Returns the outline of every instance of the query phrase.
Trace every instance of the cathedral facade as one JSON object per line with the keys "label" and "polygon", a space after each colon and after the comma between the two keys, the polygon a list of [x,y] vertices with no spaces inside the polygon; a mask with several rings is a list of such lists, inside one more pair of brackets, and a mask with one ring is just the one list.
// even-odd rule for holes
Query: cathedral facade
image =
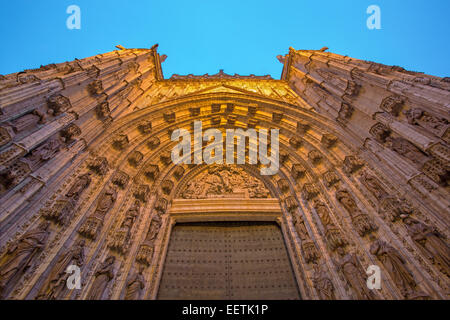
{"label": "cathedral facade", "polygon": [[[85,299],[98,300],[137,299],[339,299],[448,299],[450,268],[449,253],[450,79],[441,78],[330,53],[325,50],[294,50],[278,58],[284,67],[280,81],[267,76],[228,75],[222,71],[214,75],[176,75],[164,80],[161,64],[167,57],[158,54],[156,45],[150,49],[126,49],[120,46],[116,51],[66,63],[50,65],[0,77],[0,299]],[[201,121],[204,129],[217,128],[225,135],[227,129],[279,129],[279,172],[274,175],[261,175],[262,164],[174,164],[170,152],[178,142],[171,139],[173,131],[180,128],[193,132],[193,122]],[[367,278],[381,274],[379,286],[371,287]],[[246,147],[247,156],[255,146]]]}

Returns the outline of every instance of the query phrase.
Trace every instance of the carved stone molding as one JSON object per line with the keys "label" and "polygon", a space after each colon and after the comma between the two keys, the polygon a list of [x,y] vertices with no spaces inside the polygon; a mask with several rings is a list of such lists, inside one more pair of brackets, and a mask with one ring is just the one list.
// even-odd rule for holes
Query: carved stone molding
{"label": "carved stone molding", "polygon": [[398,116],[405,102],[405,99],[400,96],[396,95],[392,95],[383,99],[380,106],[381,109],[389,113],[394,116]]}

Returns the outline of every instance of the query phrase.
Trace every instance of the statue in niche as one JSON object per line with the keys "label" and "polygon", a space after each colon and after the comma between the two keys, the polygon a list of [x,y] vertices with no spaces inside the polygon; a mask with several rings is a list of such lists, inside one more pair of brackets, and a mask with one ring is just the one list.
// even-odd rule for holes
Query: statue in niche
{"label": "statue in niche", "polygon": [[145,285],[145,281],[143,273],[144,269],[141,265],[138,271],[134,273],[128,281],[126,285],[126,291],[124,299],[127,300],[138,300],[140,297],[141,291],[144,289]]}
{"label": "statue in niche", "polygon": [[82,267],[85,261],[85,240],[80,240],[64,254],[61,255],[53,268],[47,278],[47,280],[42,287],[36,299],[41,300],[53,300],[62,299],[67,291],[67,280],[70,275],[71,274],[66,272],[68,266],[73,265],[80,267]]}
{"label": "statue in niche", "polygon": [[5,254],[0,261],[0,298],[4,298],[3,295],[15,281],[25,273],[32,265],[35,259],[44,248],[50,235],[49,229],[50,223],[48,222],[43,222],[38,227],[27,232],[11,245],[10,245]]}
{"label": "statue in niche", "polygon": [[314,268],[315,272],[313,280],[314,286],[316,289],[318,293],[320,300],[336,300],[335,294],[334,291],[335,291],[333,283],[324,269],[317,265],[314,265]]}
{"label": "statue in niche", "polygon": [[370,252],[376,256],[383,264],[390,276],[405,298],[410,299],[422,297],[423,298],[427,297],[427,295],[421,292],[416,292],[416,282],[411,272],[406,266],[406,262],[402,256],[392,247],[385,242],[377,239],[370,247]]}
{"label": "statue in niche", "polygon": [[69,190],[66,194],[66,197],[70,198],[76,201],[78,200],[82,193],[90,184],[92,180],[91,179],[91,173],[89,172],[78,177]]}
{"label": "statue in niche", "polygon": [[417,165],[422,165],[429,160],[429,157],[419,149],[412,143],[405,139],[400,137],[396,138],[389,137],[386,139],[387,147],[398,153],[400,155],[408,159]]}
{"label": "statue in niche", "polygon": [[111,209],[115,202],[117,198],[117,193],[114,187],[108,186],[103,194],[99,200],[95,211],[94,216],[100,217],[104,217],[109,210]]}
{"label": "statue in niche", "polygon": [[388,196],[388,194],[383,187],[381,183],[376,177],[372,175],[367,172],[364,172],[361,177],[362,180],[361,180],[364,185],[375,197],[379,200],[387,196]]}
{"label": "statue in niche", "polygon": [[101,300],[108,285],[110,281],[114,278],[115,274],[114,270],[115,256],[109,256],[100,266],[95,273],[94,278],[95,278],[88,294],[85,300]]}
{"label": "statue in niche", "polygon": [[156,213],[153,218],[146,237],[146,242],[153,242],[157,237],[162,224],[162,221],[160,215],[157,213]]}
{"label": "statue in niche", "polygon": [[324,227],[325,231],[326,239],[329,246],[333,251],[339,247],[343,247],[347,245],[347,241],[345,239],[342,235],[340,230],[336,227],[331,219],[328,209],[322,201],[316,200],[314,203],[314,207],[320,218]]}
{"label": "statue in niche", "polygon": [[415,242],[424,253],[442,272],[448,276],[450,276],[450,263],[449,259],[450,255],[450,250],[445,240],[445,236],[438,232],[437,228],[432,228],[417,220],[410,217],[405,217],[403,220],[407,229],[408,233]]}
{"label": "statue in niche", "polygon": [[59,152],[62,145],[58,139],[50,139],[49,141],[40,146],[33,150],[30,154],[25,157],[25,161],[30,165],[31,170],[36,169],[41,163],[46,162],[51,159]]}
{"label": "statue in niche", "polygon": [[136,200],[133,205],[129,208],[123,221],[120,227],[120,231],[129,233],[136,219],[140,212],[140,205],[141,207],[140,201]]}
{"label": "statue in niche", "polygon": [[346,254],[343,248],[338,248],[337,251],[341,257],[341,259],[338,263],[338,270],[341,271],[345,279],[352,289],[358,300],[375,300],[376,298],[374,294],[367,286],[366,278],[366,273],[359,260],[355,254],[349,253]]}
{"label": "statue in niche", "polygon": [[421,109],[417,108],[414,108],[403,112],[407,119],[409,124],[419,126],[423,128],[440,137],[445,131],[449,126],[449,122],[445,119],[436,117]]}

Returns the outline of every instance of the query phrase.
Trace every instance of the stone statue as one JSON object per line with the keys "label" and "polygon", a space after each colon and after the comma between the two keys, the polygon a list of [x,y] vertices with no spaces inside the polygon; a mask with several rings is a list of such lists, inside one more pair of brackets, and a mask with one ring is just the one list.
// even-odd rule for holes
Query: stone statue
{"label": "stone statue", "polygon": [[450,255],[450,251],[449,247],[445,241],[445,237],[439,233],[437,229],[428,226],[421,222],[410,217],[407,217],[403,220],[406,226],[408,232],[411,237],[434,264],[437,265],[440,270],[448,276],[450,276],[450,263],[449,259]]}
{"label": "stone statue", "polygon": [[388,194],[382,186],[379,180],[374,176],[366,172],[364,172],[361,177],[361,181],[368,190],[379,200],[386,196],[388,196]]}
{"label": "stone statue", "polygon": [[417,108],[414,108],[403,112],[407,119],[409,124],[416,125],[421,127],[440,137],[449,126],[449,122],[443,118],[438,118],[421,109]]}
{"label": "stone statue", "polygon": [[415,298],[419,296],[425,297],[426,295],[422,293],[416,293],[416,288],[417,284],[412,274],[408,269],[406,265],[406,262],[402,256],[392,247],[385,242],[380,240],[376,240],[370,247],[370,252],[376,256],[381,261],[388,272],[393,281],[400,290],[403,296],[408,299]]}
{"label": "stone statue", "polygon": [[127,300],[138,300],[140,296],[142,289],[144,289],[145,285],[145,280],[143,274],[144,268],[141,266],[138,271],[134,273],[128,281],[126,285],[126,291],[124,299]]}
{"label": "stone statue", "polygon": [[103,218],[110,209],[111,209],[117,198],[117,193],[114,187],[108,186],[99,200],[95,211],[93,216],[101,217]]}
{"label": "stone statue", "polygon": [[313,280],[314,286],[316,289],[321,300],[336,300],[335,294],[334,291],[335,291],[334,286],[331,280],[323,269],[317,265],[314,265],[314,268],[315,272]]}
{"label": "stone statue", "polygon": [[422,165],[429,160],[429,157],[425,154],[412,143],[405,139],[400,137],[396,138],[388,137],[386,140],[388,147],[402,156],[408,159],[414,163],[418,165]]}
{"label": "stone statue", "polygon": [[49,230],[50,222],[43,222],[38,227],[27,232],[9,247],[6,253],[2,258],[0,264],[0,298],[2,298],[4,293],[8,290],[10,285],[17,281],[17,276],[22,276],[32,265],[35,259],[45,246],[50,234]]}
{"label": "stone statue", "polygon": [[160,227],[161,229],[162,222],[161,218],[159,214],[155,214],[151,222],[151,224],[149,228],[149,230],[146,237],[146,242],[151,242],[155,240],[157,238]]}
{"label": "stone statue", "polygon": [[35,170],[42,162],[46,162],[54,157],[60,150],[61,146],[61,142],[57,139],[50,139],[49,141],[40,146],[35,149],[27,156],[25,161],[30,165],[31,170]]}
{"label": "stone statue", "polygon": [[140,201],[136,200],[133,205],[129,208],[123,221],[120,227],[120,231],[123,231],[130,232],[136,218],[139,215],[140,211]]}
{"label": "stone statue", "polygon": [[107,287],[109,283],[115,276],[114,268],[115,256],[109,256],[100,266],[95,273],[93,283],[87,296],[85,300],[101,300]]}
{"label": "stone statue", "polygon": [[91,174],[90,172],[85,174],[78,177],[77,179],[66,194],[66,197],[71,198],[77,201],[84,190],[90,185],[91,181]]}
{"label": "stone statue", "polygon": [[341,259],[338,263],[338,270],[341,271],[348,284],[349,284],[356,296],[360,300],[375,300],[376,298],[372,291],[367,287],[367,282],[365,277],[366,273],[364,269],[360,263],[356,255],[351,253],[345,254],[344,248],[338,248],[337,251],[341,256]]}
{"label": "stone statue", "polygon": [[83,266],[85,259],[85,240],[80,240],[64,254],[61,255],[55,265],[52,269],[50,273],[47,277],[47,280],[42,287],[36,299],[43,300],[51,300],[62,299],[67,290],[67,286],[66,282],[70,274],[66,272],[68,267],[71,265],[75,265],[79,267]]}
{"label": "stone statue", "polygon": [[347,190],[341,190],[336,193],[336,197],[337,199],[344,207],[349,213],[352,217],[353,216],[359,213],[360,211],[356,204],[355,200],[353,198]]}

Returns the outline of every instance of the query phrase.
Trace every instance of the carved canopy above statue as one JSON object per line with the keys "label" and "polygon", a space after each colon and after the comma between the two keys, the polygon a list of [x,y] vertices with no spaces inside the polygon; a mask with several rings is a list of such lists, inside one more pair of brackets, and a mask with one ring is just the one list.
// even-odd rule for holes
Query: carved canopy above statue
{"label": "carved canopy above statue", "polygon": [[263,182],[248,173],[242,168],[237,166],[223,165],[224,166],[215,165],[197,175],[193,180],[189,182],[179,194],[181,198],[188,199],[224,198],[270,198],[270,193]]}

